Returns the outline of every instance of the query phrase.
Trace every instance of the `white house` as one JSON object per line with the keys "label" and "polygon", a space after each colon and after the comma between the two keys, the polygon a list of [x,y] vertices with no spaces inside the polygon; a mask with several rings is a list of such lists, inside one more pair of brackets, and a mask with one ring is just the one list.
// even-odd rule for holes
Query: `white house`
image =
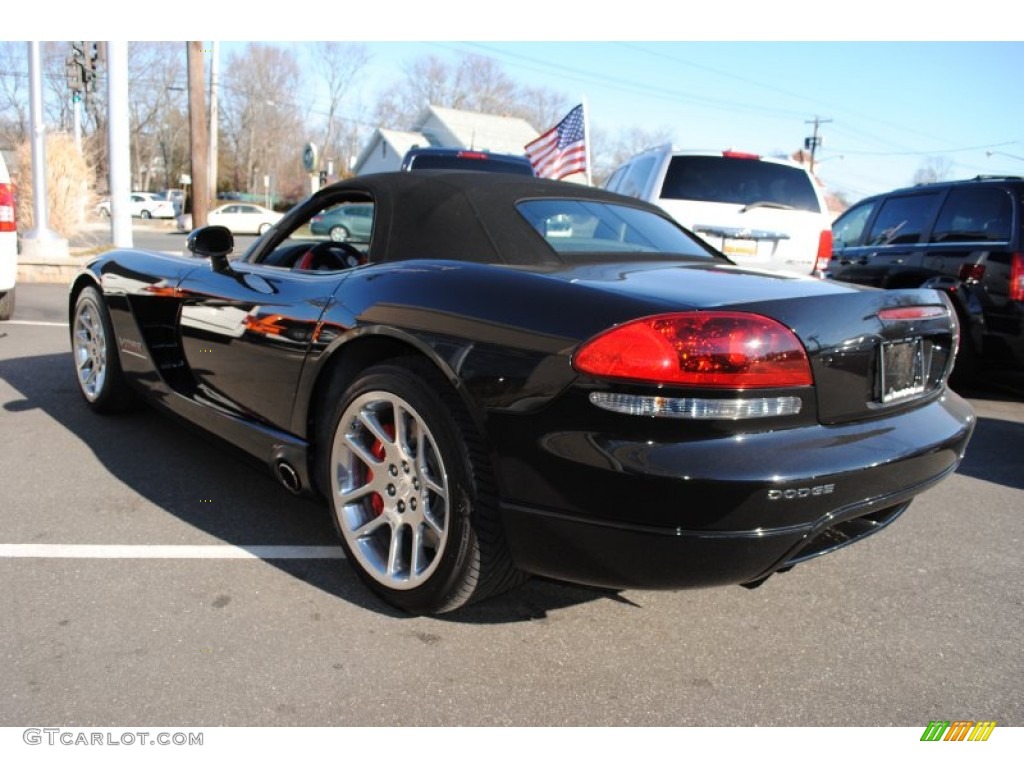
{"label": "white house", "polygon": [[407,132],[380,128],[375,131],[368,144],[359,155],[353,168],[355,174],[360,174],[398,170],[405,153],[413,147],[448,147],[487,150],[498,153],[523,155],[524,146],[540,134],[524,119],[499,116],[433,106],[428,106],[417,120],[413,131]]}
{"label": "white house", "polygon": [[355,175],[399,170],[402,159],[407,151],[413,147],[430,145],[422,133],[417,133],[378,128],[359,155],[352,170]]}

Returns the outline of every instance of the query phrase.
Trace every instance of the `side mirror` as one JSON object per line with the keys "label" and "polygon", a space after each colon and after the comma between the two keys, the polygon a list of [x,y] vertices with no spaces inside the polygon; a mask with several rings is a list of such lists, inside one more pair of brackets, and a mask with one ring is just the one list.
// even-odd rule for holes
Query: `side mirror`
{"label": "side mirror", "polygon": [[186,245],[188,250],[197,256],[210,259],[212,267],[215,272],[228,273],[232,271],[228,262],[227,256],[233,252],[234,244],[232,232],[227,228],[219,225],[211,225],[194,230],[188,237]]}

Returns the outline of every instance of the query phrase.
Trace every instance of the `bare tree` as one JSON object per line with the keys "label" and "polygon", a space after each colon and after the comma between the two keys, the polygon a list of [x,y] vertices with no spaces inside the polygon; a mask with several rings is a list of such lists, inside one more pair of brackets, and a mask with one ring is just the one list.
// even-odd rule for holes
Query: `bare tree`
{"label": "bare tree", "polygon": [[490,114],[510,114],[519,110],[520,102],[517,84],[503,71],[498,63],[493,59],[477,55],[470,55],[459,60],[455,68],[452,90],[452,107]]}
{"label": "bare tree", "polygon": [[144,190],[169,187],[187,165],[188,146],[185,119],[185,76],[184,72],[185,46],[180,43],[162,42],[138,42],[129,44],[129,114],[133,179],[133,188]]}
{"label": "bare tree", "polygon": [[556,125],[568,112],[573,106],[564,94],[544,88],[532,87],[525,87],[518,90],[518,99],[517,116],[524,119],[541,133]]}
{"label": "bare tree", "polygon": [[367,48],[363,44],[322,41],[314,44],[309,53],[314,57],[314,68],[321,77],[327,89],[328,107],[322,141],[321,167],[326,167],[329,161],[335,161],[337,174],[344,175],[348,168],[347,158],[353,154],[350,146],[353,135],[358,135],[358,123],[341,115],[342,103],[356,79],[363,71],[370,59]]}
{"label": "bare tree", "polygon": [[5,41],[0,43],[0,143],[7,147],[12,147],[27,139],[29,118],[28,111],[28,68],[26,46],[24,42]]}
{"label": "bare tree", "polygon": [[467,54],[451,64],[438,56],[426,56],[415,59],[404,67],[405,79],[384,92],[378,100],[375,115],[378,124],[400,129],[409,129],[428,105],[522,118],[543,131],[567,112],[565,96],[547,89],[521,87],[503,71],[499,63],[487,57]]}
{"label": "bare tree", "polygon": [[932,183],[949,179],[951,175],[953,164],[949,159],[941,156],[929,156],[914,174],[913,179],[914,184]]}
{"label": "bare tree", "polygon": [[259,194],[264,191],[263,178],[268,177],[276,190],[293,194],[293,190],[302,188],[301,149],[306,140],[307,134],[301,115],[302,107],[294,101],[301,90],[302,79],[296,55],[291,50],[261,43],[249,43],[242,52],[233,54],[228,60],[221,83],[223,90],[221,105],[223,146],[225,153],[221,158],[222,177],[231,178],[235,188]]}
{"label": "bare tree", "polygon": [[594,183],[599,186],[603,184],[615,169],[635,154],[652,147],[673,142],[673,130],[666,126],[654,129],[641,128],[634,126],[620,130],[614,138],[610,138],[605,132],[598,129],[592,131],[591,144]]}

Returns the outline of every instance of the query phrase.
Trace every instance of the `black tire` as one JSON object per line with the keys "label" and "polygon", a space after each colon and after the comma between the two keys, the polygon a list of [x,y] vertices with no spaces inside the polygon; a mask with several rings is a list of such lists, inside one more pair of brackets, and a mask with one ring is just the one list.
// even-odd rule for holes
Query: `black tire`
{"label": "black tire", "polygon": [[144,219],[150,219],[151,215],[150,211],[144,209],[141,213],[141,218]]}
{"label": "black tire", "polygon": [[265,222],[259,225],[258,231],[258,235],[262,236],[271,228],[271,224]]}
{"label": "black tire", "polygon": [[87,286],[78,295],[71,320],[71,343],[76,375],[80,391],[88,406],[97,412],[108,413],[126,410],[136,403],[136,399],[124,376],[107,307],[99,290],[92,286]]}
{"label": "black tire", "polygon": [[5,320],[10,320],[13,316],[15,310],[16,300],[16,287],[12,287],[10,290],[0,295],[0,321]]}
{"label": "black tire", "polygon": [[443,613],[497,593],[522,581],[524,577],[512,564],[500,523],[493,480],[483,446],[459,397],[436,369],[424,360],[408,358],[370,368],[339,393],[340,381],[333,386],[328,396],[335,405],[319,433],[318,470],[331,506],[333,520],[349,560],[362,580],[387,603],[415,614]]}
{"label": "black tire", "polygon": [[331,228],[329,232],[330,239],[335,242],[343,242],[347,241],[350,235],[349,231],[343,226],[338,225]]}

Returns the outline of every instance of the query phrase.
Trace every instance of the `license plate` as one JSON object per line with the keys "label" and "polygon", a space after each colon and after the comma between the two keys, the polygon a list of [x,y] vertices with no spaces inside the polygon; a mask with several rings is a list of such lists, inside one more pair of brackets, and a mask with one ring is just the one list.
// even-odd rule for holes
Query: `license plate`
{"label": "license plate", "polygon": [[927,385],[926,372],[929,367],[926,363],[923,339],[909,340],[883,343],[880,348],[881,401],[885,403],[913,396],[924,392]]}
{"label": "license plate", "polygon": [[750,239],[743,239],[725,238],[722,249],[725,254],[731,256],[755,256],[757,253],[757,245],[758,241]]}

